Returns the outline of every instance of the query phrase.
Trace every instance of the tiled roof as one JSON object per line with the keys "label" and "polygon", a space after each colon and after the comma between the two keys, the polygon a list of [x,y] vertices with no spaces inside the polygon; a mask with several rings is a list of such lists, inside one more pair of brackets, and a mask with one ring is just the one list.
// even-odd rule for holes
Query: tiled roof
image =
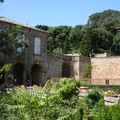
{"label": "tiled roof", "polygon": [[41,32],[48,33],[46,31],[39,29],[38,29],[34,27],[28,26],[23,24],[10,19],[6,17],[0,16],[0,22],[3,22],[16,25],[20,26],[31,29],[36,30]]}

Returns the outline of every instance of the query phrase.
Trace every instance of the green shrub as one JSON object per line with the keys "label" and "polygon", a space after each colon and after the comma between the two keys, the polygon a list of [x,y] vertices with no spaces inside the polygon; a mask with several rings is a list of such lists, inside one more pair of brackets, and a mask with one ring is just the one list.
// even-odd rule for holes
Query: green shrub
{"label": "green shrub", "polygon": [[[48,93],[48,105],[49,103],[50,107],[48,107],[48,113],[47,111],[46,118],[49,120],[77,120],[81,118],[82,118],[82,112],[83,108],[81,107],[80,106],[79,102],[80,100],[77,94],[76,93],[77,87],[81,86],[80,85],[80,81],[78,80],[73,79],[69,78],[64,78],[59,81],[59,83],[52,83],[55,85],[52,85],[54,89],[54,92],[52,94]],[[52,82],[48,81],[46,86],[48,87],[44,87],[48,89],[51,83]]]}
{"label": "green shrub", "polygon": [[10,92],[10,93],[3,96],[4,95],[0,94],[1,99],[0,102],[0,108],[1,112],[0,117],[4,119],[4,118],[9,120],[28,120],[32,119],[32,118],[36,120],[37,118],[38,120],[41,115],[41,111],[43,113],[41,108],[43,108],[44,104],[44,96],[42,96],[42,92],[40,95],[40,91],[36,91],[34,88],[34,90],[30,90],[19,88],[15,88],[15,89]]}
{"label": "green shrub", "polygon": [[85,66],[83,70],[83,77],[86,78],[90,78],[91,77],[91,73],[92,67],[90,64],[89,64],[85,65]]}
{"label": "green shrub", "polygon": [[33,86],[33,88],[31,89],[27,89],[23,87],[22,88],[18,87],[14,88],[13,90],[8,93],[2,92],[0,92],[0,120],[51,120],[82,120],[90,118],[92,118],[95,120],[120,120],[120,114],[119,116],[120,108],[120,104],[113,106],[106,106],[105,107],[104,102],[102,97],[97,90],[90,92],[87,98],[81,100],[76,92],[78,86],[79,88],[80,84],[80,80],[76,80],[71,78],[64,78],[59,81],[59,83],[55,83],[51,81],[48,81],[44,87]]}
{"label": "green shrub", "polygon": [[99,101],[94,107],[91,112],[91,116],[93,116],[94,120],[113,120],[111,118],[110,107],[109,106],[105,106],[104,101],[103,99]]}
{"label": "green shrub", "polygon": [[104,90],[120,90],[120,85],[85,85],[88,87],[92,89],[98,89],[101,90],[99,89]]}
{"label": "green shrub", "polygon": [[90,92],[87,97],[87,101],[89,106],[92,107],[98,102],[99,102],[99,101],[102,97],[100,93],[96,90],[94,90]]}
{"label": "green shrub", "polygon": [[94,107],[91,112],[92,117],[93,115],[94,120],[120,120],[120,113],[119,115],[120,111],[120,104],[115,105],[111,106],[107,106],[104,104],[104,100],[103,99],[99,101]]}
{"label": "green shrub", "polygon": [[77,88],[78,87],[80,87],[80,80],[78,80],[71,78],[64,78],[62,79],[61,79],[58,85],[58,91],[57,91],[59,95],[60,96],[64,99],[70,99],[72,96],[76,94]]}

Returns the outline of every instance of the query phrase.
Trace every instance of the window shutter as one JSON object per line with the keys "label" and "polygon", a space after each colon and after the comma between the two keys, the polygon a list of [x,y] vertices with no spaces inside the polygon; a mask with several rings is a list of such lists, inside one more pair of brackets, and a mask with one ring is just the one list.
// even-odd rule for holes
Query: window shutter
{"label": "window shutter", "polygon": [[41,51],[41,42],[40,38],[36,37],[34,40],[34,54],[36,54],[40,55]]}

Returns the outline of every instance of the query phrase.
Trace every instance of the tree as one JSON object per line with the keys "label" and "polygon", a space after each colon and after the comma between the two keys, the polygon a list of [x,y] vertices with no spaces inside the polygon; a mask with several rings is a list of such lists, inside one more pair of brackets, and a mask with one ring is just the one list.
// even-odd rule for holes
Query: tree
{"label": "tree", "polygon": [[89,28],[84,28],[84,31],[82,32],[83,36],[82,34],[82,39],[80,43],[79,49],[81,54],[84,56],[89,56],[92,51],[92,41],[91,37],[90,30]]}
{"label": "tree", "polygon": [[23,34],[24,34],[24,32],[21,27],[17,27],[19,26],[15,27],[10,27],[2,28],[4,29],[0,31],[0,51],[5,55],[9,57],[12,56],[12,55],[16,48],[21,47],[26,47],[27,45],[27,43],[23,41],[17,42],[19,41],[19,37]]}
{"label": "tree", "polygon": [[41,29],[47,31],[48,31],[49,27],[46,25],[39,25],[35,26],[36,28]]}
{"label": "tree", "polygon": [[[71,28],[67,26],[57,26],[59,27],[54,27],[49,29],[48,42],[48,49],[51,53],[52,52],[57,49],[62,49],[62,54],[63,52],[65,47],[64,44],[66,44],[66,41],[68,44],[69,40],[69,36],[70,30]],[[64,53],[68,53],[70,51],[67,51]],[[70,47],[68,46],[67,46],[68,48]]]}
{"label": "tree", "polygon": [[[29,46],[28,45],[27,41],[22,41],[19,39],[22,34],[23,36],[24,32],[21,27],[18,26],[14,27],[16,26],[13,26],[9,27],[3,27],[5,28],[1,29],[0,34],[0,51],[3,55],[4,53],[5,58],[7,58],[7,60],[10,59],[10,61],[13,56],[13,52],[14,54],[15,49],[20,48],[22,49],[24,46],[24,48]],[[10,69],[11,64],[4,64],[6,59],[0,59],[0,84],[4,83],[4,77],[6,71]],[[19,54],[19,56],[24,54],[24,51],[20,51],[22,52],[16,52],[16,56],[18,56]]]}
{"label": "tree", "polygon": [[113,49],[114,53],[117,53],[115,54],[120,55],[120,32],[118,32],[113,39]]}
{"label": "tree", "polygon": [[112,48],[113,38],[113,34],[111,32],[104,29],[98,28],[93,28],[93,30],[92,28],[90,32],[91,32],[92,45],[92,49],[94,53],[96,53],[109,52]]}
{"label": "tree", "polygon": [[93,14],[89,17],[88,24],[89,26],[98,27],[96,28],[104,27],[108,30],[109,30],[113,27],[120,24],[120,12],[115,10],[109,10],[111,9],[107,10],[106,10],[100,13],[97,13]]}
{"label": "tree", "polygon": [[83,77],[86,78],[90,78],[91,77],[91,73],[92,67],[90,64],[86,64],[83,70]]}
{"label": "tree", "polygon": [[0,0],[0,2],[4,2],[4,0]]}
{"label": "tree", "polygon": [[62,52],[65,54],[66,54],[70,51],[68,38],[66,38],[64,42],[63,48]]}
{"label": "tree", "polygon": [[92,42],[92,46],[93,52],[97,53],[106,52],[110,53],[111,54],[118,54],[118,53],[120,54],[118,51],[119,51],[118,48],[119,47],[118,42],[115,42],[117,37],[115,37],[117,33],[115,27],[120,25],[120,13],[119,11],[111,10],[107,10],[100,13],[97,13],[93,14],[89,17],[88,26],[89,27],[91,28],[91,34]]}
{"label": "tree", "polygon": [[79,25],[77,25],[71,29],[69,36],[70,46],[70,50],[74,52],[75,51],[79,52],[77,51],[79,51],[79,46],[82,39],[82,34],[83,26]]}
{"label": "tree", "polygon": [[105,10],[105,11],[98,13],[93,14],[89,17],[88,24],[84,25],[77,25],[74,27],[65,26],[51,27],[44,25],[37,25],[36,27],[47,31],[49,32],[48,37],[48,50],[49,52],[62,53],[77,53],[75,52],[80,53],[85,56],[87,56],[92,52],[97,53],[95,54],[100,53],[107,52],[114,55],[117,54],[117,55],[120,54],[119,49],[119,41],[117,36],[119,36],[116,29],[116,26],[120,26],[120,11],[112,10]]}

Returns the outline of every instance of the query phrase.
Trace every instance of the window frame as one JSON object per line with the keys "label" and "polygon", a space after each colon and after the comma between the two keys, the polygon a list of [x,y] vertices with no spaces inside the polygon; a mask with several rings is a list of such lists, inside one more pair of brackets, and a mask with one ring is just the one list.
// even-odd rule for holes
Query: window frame
{"label": "window frame", "polygon": [[109,79],[106,79],[105,81],[105,85],[110,85],[110,83]]}
{"label": "window frame", "polygon": [[37,55],[41,55],[41,38],[39,37],[35,37],[34,40],[34,54]]}
{"label": "window frame", "polygon": [[[22,43],[20,42],[25,41],[25,34],[23,34],[19,36],[17,43]],[[24,51],[23,50],[26,48],[24,47],[18,47],[16,51],[20,53]]]}

